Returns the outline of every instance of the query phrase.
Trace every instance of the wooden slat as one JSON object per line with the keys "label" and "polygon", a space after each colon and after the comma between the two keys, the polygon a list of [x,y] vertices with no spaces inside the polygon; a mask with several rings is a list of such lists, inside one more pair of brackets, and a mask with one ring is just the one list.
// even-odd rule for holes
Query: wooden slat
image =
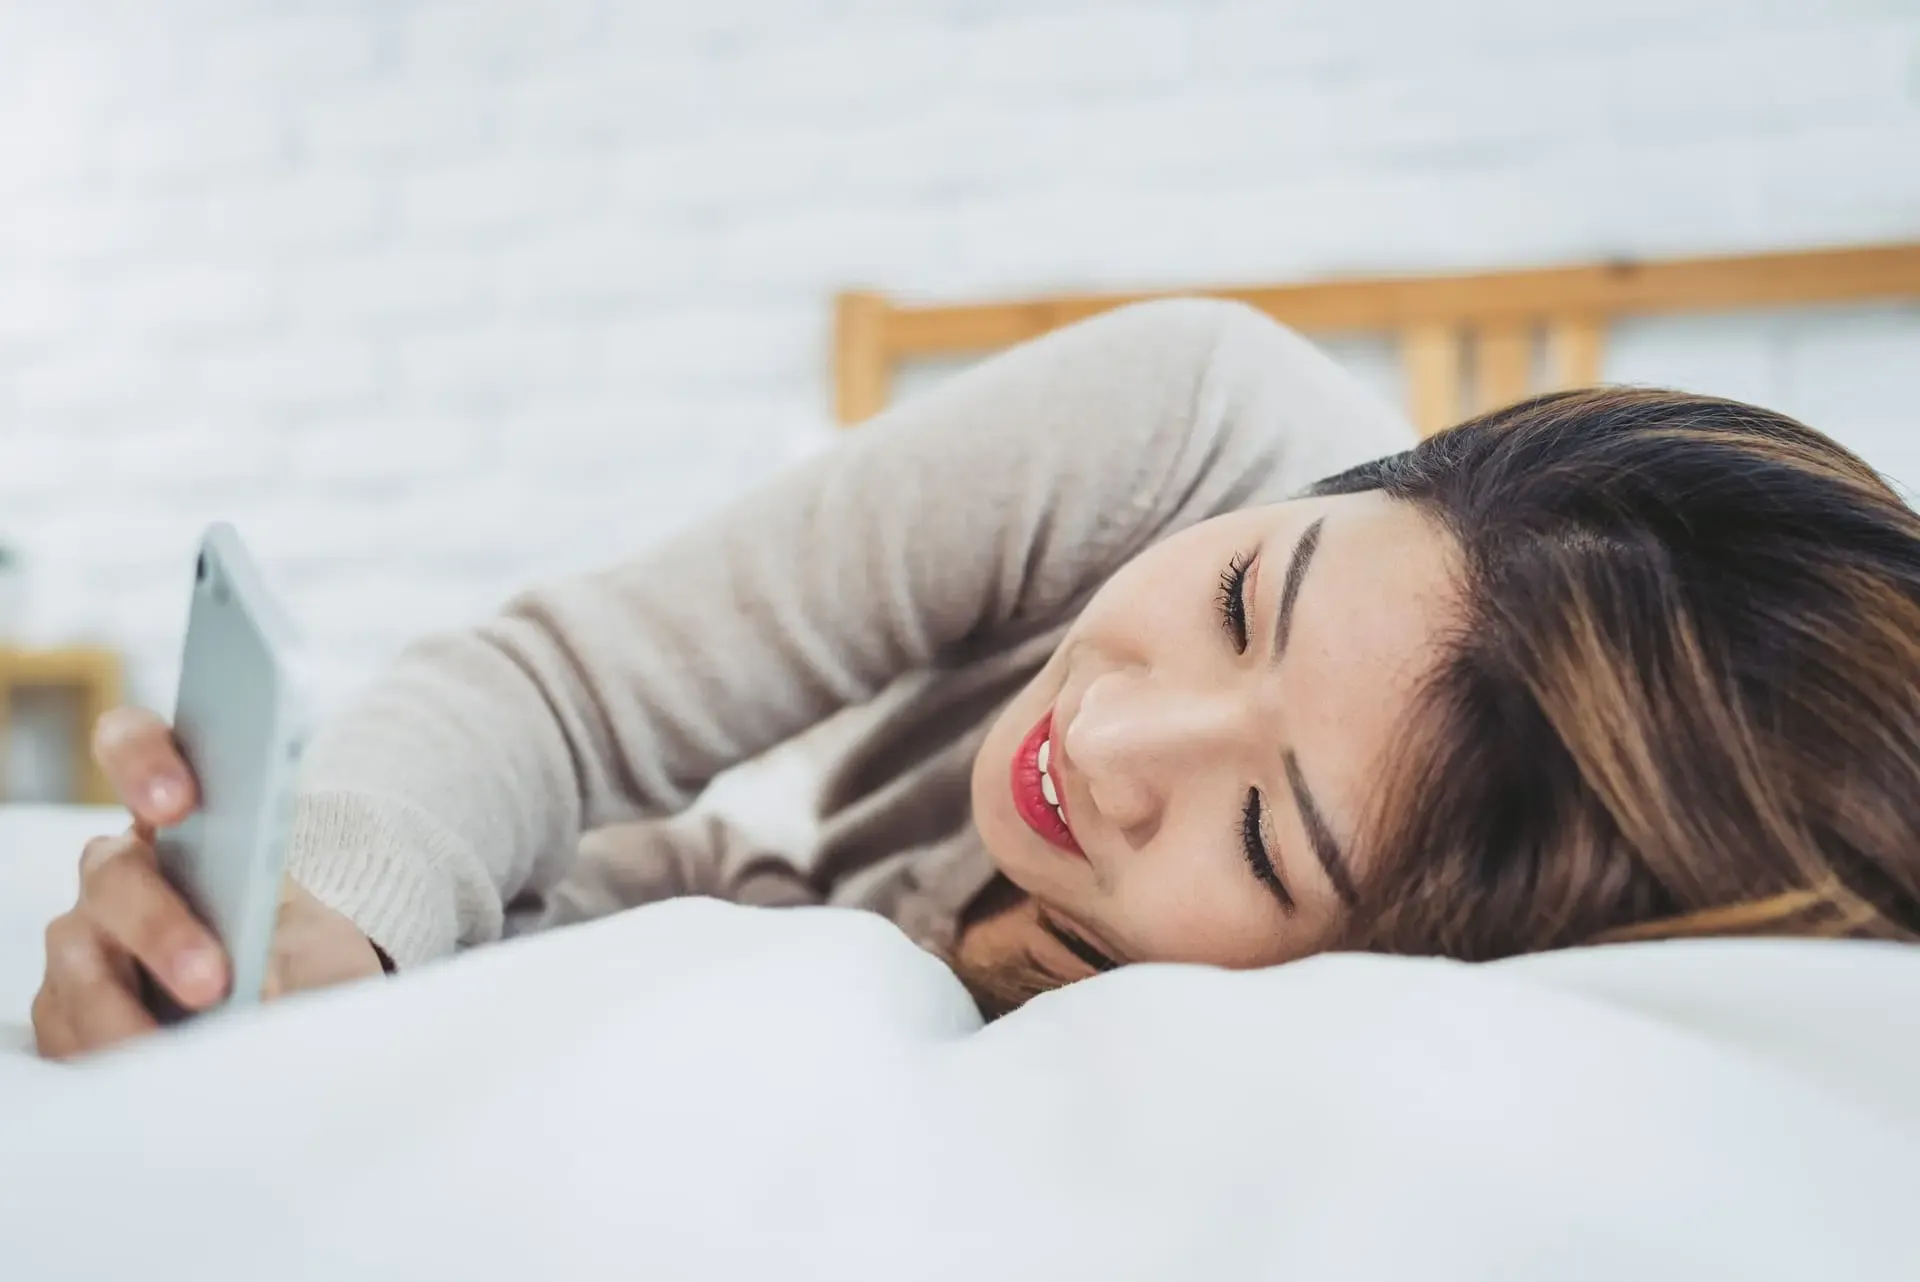
{"label": "wooden slat", "polygon": [[1547,391],[1590,386],[1600,381],[1603,361],[1604,325],[1597,317],[1574,314],[1554,317],[1547,326],[1547,347],[1551,386]]}
{"label": "wooden slat", "polygon": [[[1424,322],[1480,323],[1571,313],[1599,316],[1726,310],[1765,306],[1920,296],[1920,243],[1856,248],[1650,262],[1628,262],[1452,276],[1362,278],[1266,288],[1184,290],[1172,292],[1236,299],[1250,304],[1291,325],[1308,331],[1399,330]],[[893,357],[987,350],[1011,345],[1099,312],[1164,293],[1081,294],[1020,302],[930,306],[895,305],[886,320],[886,345]]]}
{"label": "wooden slat", "polygon": [[45,687],[61,687],[78,686],[96,680],[102,671],[118,671],[118,660],[112,651],[95,647],[76,647],[52,649],[29,649],[0,646],[0,681],[18,686]]}
{"label": "wooden slat", "polygon": [[1496,321],[1482,326],[1476,333],[1474,345],[1474,405],[1476,413],[1508,405],[1525,397],[1531,388],[1534,345],[1533,326],[1520,321]]}
{"label": "wooden slat", "polygon": [[835,368],[836,412],[840,424],[851,426],[885,409],[890,393],[891,369],[896,354],[890,343],[889,324],[893,309],[885,299],[872,293],[849,292],[837,298],[835,326]]}
{"label": "wooden slat", "polygon": [[1424,324],[1409,327],[1401,334],[1401,357],[1407,389],[1408,411],[1417,430],[1423,435],[1429,435],[1453,424],[1461,417],[1463,335],[1457,327],[1443,324]]}

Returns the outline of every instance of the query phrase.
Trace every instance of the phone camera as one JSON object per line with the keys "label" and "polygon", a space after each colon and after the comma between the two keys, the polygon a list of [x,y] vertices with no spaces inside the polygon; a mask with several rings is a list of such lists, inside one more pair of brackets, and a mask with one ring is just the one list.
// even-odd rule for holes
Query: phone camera
{"label": "phone camera", "polygon": [[207,567],[205,554],[201,553],[197,559],[196,564],[196,582],[205,582],[207,575]]}

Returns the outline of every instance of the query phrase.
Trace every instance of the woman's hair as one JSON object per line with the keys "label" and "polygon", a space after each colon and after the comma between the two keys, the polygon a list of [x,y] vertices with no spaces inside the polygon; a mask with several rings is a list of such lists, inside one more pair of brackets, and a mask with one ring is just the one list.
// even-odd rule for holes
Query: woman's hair
{"label": "woman's hair", "polygon": [[1580,944],[1674,936],[1753,934],[1920,940],[1920,517],[1865,463],[1824,436],[1782,415],[1735,402],[1662,390],[1598,389],[1541,396],[1494,412],[1315,486],[1317,495],[1376,490],[1423,509],[1455,539],[1463,555],[1463,610],[1422,690],[1361,837],[1361,893],[1340,948],[1478,960]]}
{"label": "woman's hair", "polygon": [[[1336,948],[1481,960],[1567,946],[1662,937],[1751,934],[1920,940],[1920,517],[1862,460],[1792,418],[1740,403],[1662,390],[1595,389],[1546,395],[1493,412],[1314,486],[1317,496],[1377,490],[1425,511],[1461,548],[1462,605],[1433,672],[1420,689],[1357,842],[1358,899]],[[1001,1012],[1049,985],[1043,977],[1005,973],[972,982],[988,1011]]]}

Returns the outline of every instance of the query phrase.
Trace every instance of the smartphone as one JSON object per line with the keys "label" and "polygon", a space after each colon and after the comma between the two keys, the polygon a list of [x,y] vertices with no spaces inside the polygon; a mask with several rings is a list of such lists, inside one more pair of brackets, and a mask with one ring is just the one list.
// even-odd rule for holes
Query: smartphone
{"label": "smartphone", "polygon": [[[224,1007],[257,1004],[267,975],[286,854],[297,774],[312,717],[293,624],[277,603],[235,528],[222,522],[207,529],[197,554],[172,730],[198,784],[200,805],[186,820],[155,835],[161,871],[224,946],[229,958],[232,982]],[[162,1022],[177,1023],[189,1013],[149,980],[148,1003]]]}

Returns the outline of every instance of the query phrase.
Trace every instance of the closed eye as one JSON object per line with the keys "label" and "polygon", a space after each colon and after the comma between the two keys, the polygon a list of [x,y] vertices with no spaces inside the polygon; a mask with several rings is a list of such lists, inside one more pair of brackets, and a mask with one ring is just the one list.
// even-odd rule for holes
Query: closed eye
{"label": "closed eye", "polygon": [[1116,969],[1120,963],[1095,947],[1077,934],[1062,927],[1043,910],[1036,915],[1043,929],[1078,959],[1097,972],[1106,972]]}
{"label": "closed eye", "polygon": [[1281,877],[1268,849],[1263,826],[1263,800],[1257,788],[1249,788],[1238,824],[1238,835],[1246,861],[1255,876],[1272,894],[1286,913],[1291,914],[1296,910],[1296,902]]}

